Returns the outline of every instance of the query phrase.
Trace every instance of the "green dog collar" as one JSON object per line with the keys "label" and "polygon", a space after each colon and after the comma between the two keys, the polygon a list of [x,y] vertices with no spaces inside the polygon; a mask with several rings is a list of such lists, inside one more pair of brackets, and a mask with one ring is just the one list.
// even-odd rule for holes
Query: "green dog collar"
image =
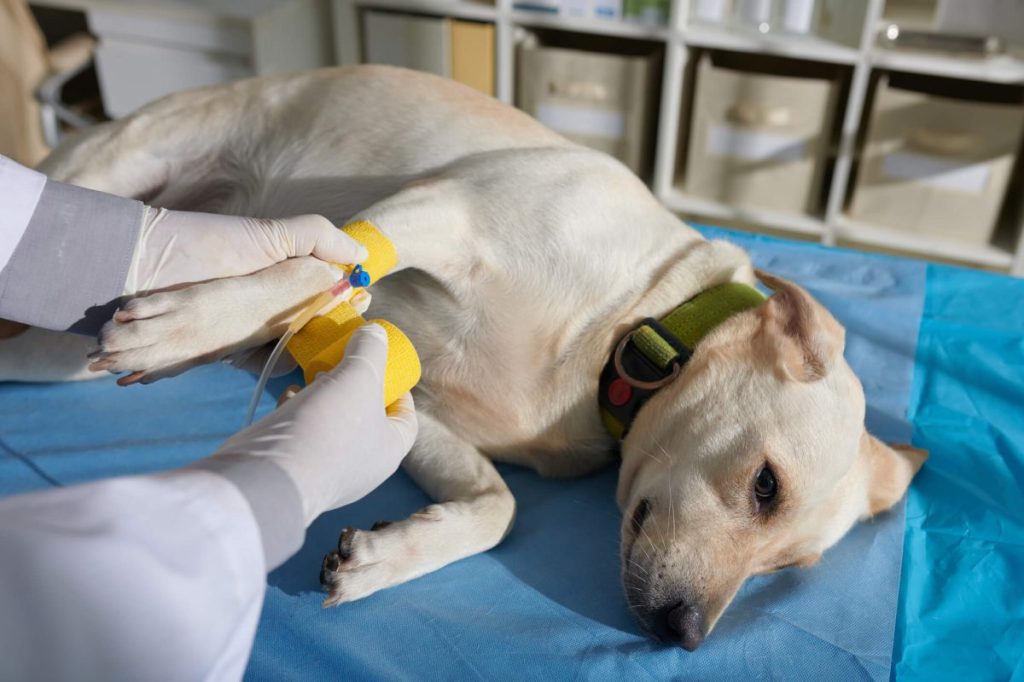
{"label": "green dog collar", "polygon": [[733,315],[757,307],[767,298],[754,287],[739,283],[726,283],[704,291],[676,308],[660,321],[649,318],[623,336],[601,374],[599,385],[599,402],[602,420],[607,430],[619,440],[624,438],[640,408],[659,389],[676,378],[700,341],[713,329]]}

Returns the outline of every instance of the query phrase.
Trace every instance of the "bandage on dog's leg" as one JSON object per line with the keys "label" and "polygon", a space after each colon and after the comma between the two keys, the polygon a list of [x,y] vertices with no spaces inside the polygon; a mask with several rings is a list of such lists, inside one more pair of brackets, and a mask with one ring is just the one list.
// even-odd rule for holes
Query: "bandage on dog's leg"
{"label": "bandage on dog's leg", "polygon": [[[331,370],[342,360],[347,342],[356,329],[367,322],[357,310],[359,293],[363,290],[357,290],[351,303],[342,303],[327,313],[313,319],[294,335],[288,343],[288,349],[303,370],[306,383],[312,382],[320,372]],[[384,382],[384,405],[391,404],[414,387],[422,374],[419,358],[411,342],[402,331],[387,321],[373,320],[386,330],[389,343]],[[369,274],[371,284],[391,271],[398,263],[397,253],[392,243],[368,221],[358,221],[343,227],[344,231],[368,248],[369,256],[361,268]]]}
{"label": "bandage on dog's leg", "polygon": [[368,221],[355,221],[341,228],[346,234],[366,247],[370,256],[360,265],[370,276],[372,284],[385,276],[395,268],[398,263],[398,254],[393,244],[387,237]]}

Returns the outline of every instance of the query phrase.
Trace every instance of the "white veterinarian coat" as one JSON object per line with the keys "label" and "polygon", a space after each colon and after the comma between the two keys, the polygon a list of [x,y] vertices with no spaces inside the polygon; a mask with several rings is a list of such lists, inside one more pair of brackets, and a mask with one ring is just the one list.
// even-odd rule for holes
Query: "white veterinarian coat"
{"label": "white veterinarian coat", "polygon": [[[266,563],[257,514],[240,488],[225,477],[207,470],[183,470],[169,473],[116,479],[0,499],[0,680],[240,680],[248,661],[265,590]],[[6,266],[24,234],[46,184],[45,177],[0,156],[0,271]]]}

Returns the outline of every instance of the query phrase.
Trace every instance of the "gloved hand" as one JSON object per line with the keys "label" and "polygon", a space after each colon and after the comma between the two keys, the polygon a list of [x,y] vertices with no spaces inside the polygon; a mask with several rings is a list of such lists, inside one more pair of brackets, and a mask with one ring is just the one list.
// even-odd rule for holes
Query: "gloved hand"
{"label": "gloved hand", "polygon": [[417,423],[411,395],[403,396],[386,414],[383,404],[383,380],[387,349],[387,334],[378,324],[367,324],[355,332],[349,342],[342,362],[265,418],[230,438],[213,457],[268,457],[292,479],[302,500],[304,520],[307,525],[324,512],[360,499],[376,488],[395,471],[415,440]]}
{"label": "gloved hand", "polygon": [[332,263],[355,264],[369,257],[365,248],[321,216],[305,215],[282,219],[259,219],[168,210],[147,207],[143,225],[135,250],[123,293],[128,296],[178,285],[252,273],[291,257],[310,255]]}

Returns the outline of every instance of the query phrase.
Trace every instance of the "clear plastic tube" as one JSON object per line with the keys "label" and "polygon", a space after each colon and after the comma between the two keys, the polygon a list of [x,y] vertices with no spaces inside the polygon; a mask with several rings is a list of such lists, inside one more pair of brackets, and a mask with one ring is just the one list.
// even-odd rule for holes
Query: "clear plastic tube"
{"label": "clear plastic tube", "polygon": [[275,346],[263,368],[258,380],[255,391],[250,401],[243,426],[249,426],[252,422],[269,378],[289,340],[293,337],[295,332],[289,328],[280,338],[278,342]]}
{"label": "clear plastic tube", "polygon": [[330,289],[317,296],[290,324],[273,349],[265,364],[257,382],[255,390],[250,401],[243,426],[248,427],[253,420],[267,383],[279,359],[291,338],[300,330],[322,309],[343,294],[352,291],[352,287],[348,279],[342,279]]}

